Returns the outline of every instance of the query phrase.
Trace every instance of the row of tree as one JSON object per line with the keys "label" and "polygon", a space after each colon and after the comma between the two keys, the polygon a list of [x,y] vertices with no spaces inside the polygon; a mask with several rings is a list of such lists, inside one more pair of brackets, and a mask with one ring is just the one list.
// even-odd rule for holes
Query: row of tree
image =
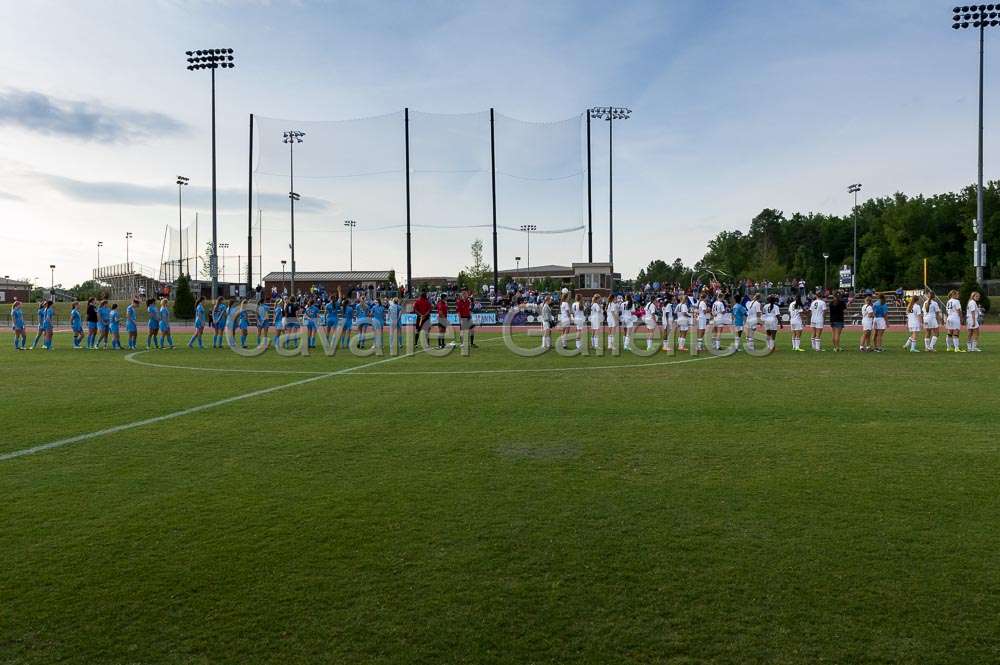
{"label": "row of tree", "polygon": [[[837,274],[841,266],[853,267],[854,224],[857,223],[858,245],[857,286],[879,290],[923,287],[923,260],[928,258],[928,281],[931,285],[964,281],[971,269],[976,209],[975,188],[970,186],[961,192],[911,197],[898,193],[893,196],[866,200],[847,216],[796,213],[789,217],[779,210],[765,209],[752,220],[747,231],[723,231],[710,241],[702,259],[689,269],[679,258],[672,265],[660,260],[651,262],[638,276],[638,282],[689,282],[692,276],[710,271],[726,281],[782,282],[803,279],[811,286],[837,283]],[[1000,183],[992,182],[984,189],[985,221],[985,240],[988,247],[1000,250]],[[1000,274],[1000,259],[987,253],[987,276]]]}

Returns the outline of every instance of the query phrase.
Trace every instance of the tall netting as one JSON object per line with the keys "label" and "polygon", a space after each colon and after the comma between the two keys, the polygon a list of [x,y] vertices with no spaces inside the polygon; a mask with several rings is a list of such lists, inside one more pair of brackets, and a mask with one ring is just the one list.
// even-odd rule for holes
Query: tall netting
{"label": "tall netting", "polygon": [[189,224],[182,227],[167,225],[164,232],[164,237],[161,252],[159,278],[161,282],[172,283],[182,274],[196,274],[197,248],[194,236],[195,232],[195,226]]}
{"label": "tall netting", "polygon": [[[280,260],[288,258],[291,235],[288,193],[291,187],[302,197],[295,207],[296,268],[299,272],[349,269],[352,237],[354,270],[395,270],[400,283],[406,278],[406,127],[409,131],[411,254],[413,277],[453,276],[471,262],[470,247],[475,239],[483,240],[486,262],[493,264],[490,113],[434,114],[409,110],[388,115],[343,121],[300,121],[255,117],[254,188],[262,242],[260,262],[264,272],[280,269]],[[493,126],[495,153],[499,268],[514,268],[516,255],[525,269],[528,259],[528,235],[520,230],[522,225],[535,225],[530,240],[530,263],[567,265],[584,257],[585,194],[582,115],[554,123],[525,122],[496,113]],[[301,143],[283,143],[284,131],[304,132]],[[357,221],[350,237],[344,220]]]}

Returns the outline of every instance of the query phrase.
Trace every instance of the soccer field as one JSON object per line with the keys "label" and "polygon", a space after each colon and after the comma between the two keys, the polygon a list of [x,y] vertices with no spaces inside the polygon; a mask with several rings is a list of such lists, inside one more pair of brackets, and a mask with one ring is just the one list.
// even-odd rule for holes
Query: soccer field
{"label": "soccer field", "polygon": [[[541,663],[846,662],[979,663],[1000,661],[1000,547],[997,426],[1000,398],[1000,333],[985,333],[979,353],[905,353],[902,333],[889,333],[885,354],[858,354],[855,333],[845,333],[846,353],[791,353],[787,330],[773,356],[537,357],[517,358],[486,332],[470,356],[357,358],[350,355],[243,358],[227,351],[94,352],[73,350],[62,333],[53,351],[14,352],[10,334],[1,335],[0,550],[0,663]],[[13,454],[55,442],[67,442],[29,455]]]}

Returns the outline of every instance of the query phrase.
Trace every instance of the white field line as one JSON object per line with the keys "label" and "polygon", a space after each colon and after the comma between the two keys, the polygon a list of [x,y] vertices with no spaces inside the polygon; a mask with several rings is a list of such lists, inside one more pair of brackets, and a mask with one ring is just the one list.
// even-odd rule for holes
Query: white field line
{"label": "white field line", "polygon": [[644,368],[688,363],[713,359],[724,356],[705,355],[686,359],[645,363],[629,363],[613,365],[563,367],[553,368],[515,368],[468,370],[444,370],[440,371],[426,370],[405,370],[397,372],[361,372],[356,376],[386,376],[419,375],[506,374],[527,373],[564,372]]}
{"label": "white field line", "polygon": [[407,357],[413,354],[407,354],[383,359],[365,364],[325,373],[292,382],[239,395],[184,409],[179,411],[108,428],[6,453],[0,454],[0,461],[8,460],[34,454],[48,450],[86,441],[111,434],[162,422],[182,417],[217,407],[317,381],[323,379],[349,373],[365,367],[373,366]]}

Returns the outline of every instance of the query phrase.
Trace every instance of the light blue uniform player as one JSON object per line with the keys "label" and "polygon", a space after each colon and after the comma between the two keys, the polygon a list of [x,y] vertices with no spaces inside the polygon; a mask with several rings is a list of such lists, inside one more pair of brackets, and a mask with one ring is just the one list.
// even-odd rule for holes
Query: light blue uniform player
{"label": "light blue uniform player", "polygon": [[397,298],[393,298],[388,309],[388,317],[390,328],[390,344],[395,337],[396,349],[402,348],[403,342],[403,335],[401,319],[402,317],[402,307],[399,303]]}
{"label": "light blue uniform player", "polygon": [[282,301],[280,299],[275,302],[274,309],[275,341],[275,345],[277,348],[284,326],[284,310]]}
{"label": "light blue uniform player", "polygon": [[369,308],[369,315],[371,319],[375,334],[375,345],[379,348],[382,344],[382,332],[385,322],[385,307],[378,301],[377,301]]}
{"label": "light blue uniform player", "polygon": [[195,321],[194,319],[195,332],[189,341],[188,348],[193,348],[194,344],[197,342],[199,349],[203,349],[203,343],[202,338],[206,320],[205,315],[205,310],[202,299],[199,299],[195,309]]}
{"label": "light blue uniform player", "polygon": [[14,344],[16,350],[24,350],[26,345],[26,339],[24,317],[20,302],[15,302],[11,311],[11,325],[14,332]]}
{"label": "light blue uniform player", "polygon": [[156,348],[160,348],[159,339],[158,335],[159,331],[158,311],[152,299],[147,302],[148,324],[148,332],[147,336],[146,349],[150,349],[150,343]]}
{"label": "light blue uniform player", "polygon": [[174,348],[170,324],[170,313],[166,301],[164,300],[159,310],[159,326],[162,343],[162,348]]}
{"label": "light blue uniform player", "polygon": [[266,343],[268,336],[268,330],[271,324],[270,319],[270,307],[266,302],[262,302],[258,305],[257,312],[257,345],[259,346],[263,337]]}
{"label": "light blue uniform player", "polygon": [[732,308],[733,319],[733,323],[738,335],[737,348],[739,348],[739,345],[743,337],[748,311],[745,305],[741,302],[737,302]]}
{"label": "light blue uniform player", "polygon": [[347,348],[349,344],[353,322],[354,313],[354,309],[349,300],[345,300],[344,308],[343,312],[344,330],[341,340],[341,346]]}
{"label": "light blue uniform player", "polygon": [[120,314],[116,303],[112,305],[109,316],[109,323],[110,333],[112,340],[112,349],[121,349],[120,336]]}
{"label": "light blue uniform player", "polygon": [[53,342],[54,320],[54,308],[51,303],[48,303],[42,315],[42,322],[41,326],[44,334],[44,349],[51,350]]}
{"label": "light blue uniform player", "polygon": [[44,336],[44,325],[45,301],[42,301],[39,305],[36,315],[37,319],[36,318],[37,328],[36,336],[30,348],[33,350]]}
{"label": "light blue uniform player", "polygon": [[315,348],[315,336],[317,331],[320,309],[314,300],[306,309],[306,322],[308,341],[308,348]]}
{"label": "light blue uniform player", "polygon": [[135,301],[131,302],[126,309],[126,329],[129,337],[128,342],[128,348],[131,350],[135,350],[137,346],[137,314],[135,306]]}
{"label": "light blue uniform player", "polygon": [[100,346],[103,341],[105,349],[107,348],[110,322],[110,309],[108,306],[106,301],[102,301],[101,305],[98,308],[99,337],[96,345]]}
{"label": "light blue uniform player", "polygon": [[229,310],[228,306],[223,302],[219,302],[216,306],[213,312],[213,325],[214,329],[213,342],[213,348],[223,348],[224,344],[226,322]]}
{"label": "light blue uniform player", "polygon": [[324,307],[325,313],[325,324],[327,337],[329,336],[332,330],[336,328],[338,320],[338,314],[339,302],[336,300],[329,300]]}
{"label": "light blue uniform player", "polygon": [[81,345],[84,334],[81,315],[78,308],[78,304],[74,302],[71,309],[70,316],[71,327],[73,334],[73,348],[78,349],[82,348]]}
{"label": "light blue uniform player", "polygon": [[248,334],[249,323],[248,312],[244,309],[245,301],[240,306],[237,319],[237,323],[240,333],[240,344],[242,348],[247,348],[246,341]]}

